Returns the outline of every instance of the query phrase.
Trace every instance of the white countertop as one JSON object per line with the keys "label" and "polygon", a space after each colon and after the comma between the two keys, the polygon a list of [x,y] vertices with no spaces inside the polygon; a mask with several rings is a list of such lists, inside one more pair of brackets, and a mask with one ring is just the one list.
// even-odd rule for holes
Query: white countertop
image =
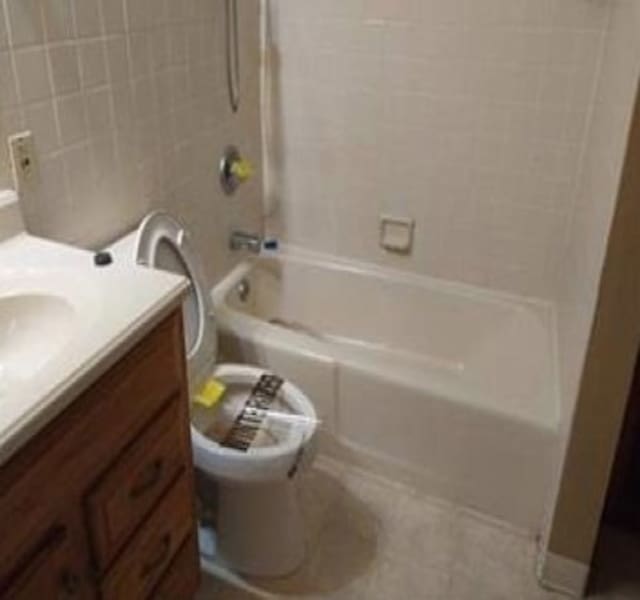
{"label": "white countertop", "polygon": [[[65,324],[64,337],[56,340],[59,349],[52,358],[41,363],[34,359],[19,365],[20,377],[8,380],[0,365],[0,465],[73,401],[81,392],[110,367],[180,302],[189,284],[183,277],[141,267],[112,265],[97,268],[93,262],[93,253],[23,234],[0,241],[0,297],[44,291],[64,298],[72,306],[69,310],[73,315],[71,331]],[[43,346],[52,341],[46,337],[58,335],[55,329],[43,333]],[[0,331],[0,346],[9,339],[7,332]]]}

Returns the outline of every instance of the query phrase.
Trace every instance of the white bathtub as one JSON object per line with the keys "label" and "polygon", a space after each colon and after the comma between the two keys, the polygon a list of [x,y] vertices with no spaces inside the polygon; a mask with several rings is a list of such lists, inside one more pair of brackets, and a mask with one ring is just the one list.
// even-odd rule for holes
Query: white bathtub
{"label": "white bathtub", "polygon": [[[408,483],[437,496],[469,506],[533,532],[541,526],[557,449],[559,414],[553,310],[547,305],[464,286],[319,256],[286,251],[277,256],[248,260],[239,266],[213,290],[223,355],[228,360],[249,362],[273,369],[297,383],[313,399],[323,423],[325,451]],[[247,301],[241,301],[236,287],[244,279],[251,285]]]}

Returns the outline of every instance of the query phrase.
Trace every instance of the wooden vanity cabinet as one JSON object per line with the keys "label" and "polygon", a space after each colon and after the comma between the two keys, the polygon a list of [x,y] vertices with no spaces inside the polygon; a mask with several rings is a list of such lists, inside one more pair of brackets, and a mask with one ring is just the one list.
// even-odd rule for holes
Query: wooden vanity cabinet
{"label": "wooden vanity cabinet", "polygon": [[178,310],[160,324],[0,468],[0,598],[10,600],[68,600],[101,598],[105,600],[160,598],[187,600],[194,595],[199,584],[199,561],[196,537],[195,502],[181,315]]}

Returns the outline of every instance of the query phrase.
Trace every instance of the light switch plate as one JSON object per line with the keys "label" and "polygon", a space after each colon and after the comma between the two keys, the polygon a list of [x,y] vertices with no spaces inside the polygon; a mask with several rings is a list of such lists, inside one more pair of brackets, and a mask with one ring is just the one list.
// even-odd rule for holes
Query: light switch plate
{"label": "light switch plate", "polygon": [[39,181],[39,167],[35,147],[35,141],[32,132],[27,131],[9,136],[8,141],[11,161],[15,186],[19,192]]}

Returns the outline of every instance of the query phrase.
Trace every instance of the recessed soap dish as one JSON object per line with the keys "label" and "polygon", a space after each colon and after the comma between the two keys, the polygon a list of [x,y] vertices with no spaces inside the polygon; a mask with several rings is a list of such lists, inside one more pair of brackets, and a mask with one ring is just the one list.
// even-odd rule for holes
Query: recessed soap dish
{"label": "recessed soap dish", "polygon": [[387,215],[380,215],[380,246],[391,252],[405,254],[409,254],[412,248],[415,225],[414,219]]}

